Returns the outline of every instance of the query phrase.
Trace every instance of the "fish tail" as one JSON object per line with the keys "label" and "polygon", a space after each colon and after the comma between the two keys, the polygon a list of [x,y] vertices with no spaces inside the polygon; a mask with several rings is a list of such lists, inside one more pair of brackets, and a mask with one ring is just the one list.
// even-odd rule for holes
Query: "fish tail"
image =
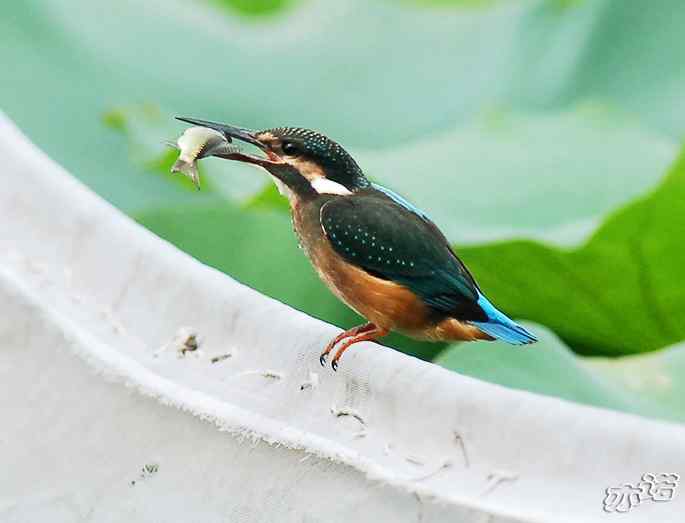
{"label": "fish tail", "polygon": [[171,173],[181,173],[190,178],[196,186],[199,191],[200,188],[200,182],[198,170],[196,162],[193,161],[189,162],[183,159],[178,158],[171,168]]}

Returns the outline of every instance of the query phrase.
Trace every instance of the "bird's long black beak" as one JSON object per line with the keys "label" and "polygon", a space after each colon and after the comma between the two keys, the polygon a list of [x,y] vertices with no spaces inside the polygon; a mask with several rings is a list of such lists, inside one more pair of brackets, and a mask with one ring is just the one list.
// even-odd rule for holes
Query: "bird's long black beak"
{"label": "bird's long black beak", "polygon": [[281,164],[284,162],[265,144],[256,138],[257,132],[245,128],[193,118],[181,117],[176,117],[177,120],[194,125],[215,130],[221,133],[230,143],[235,139],[255,146],[266,154],[266,158],[262,158],[248,154],[239,151],[227,153],[214,153],[212,156],[255,164],[264,167]]}
{"label": "bird's long black beak", "polygon": [[230,143],[234,138],[244,142],[249,143],[258,147],[264,150],[264,146],[260,141],[255,138],[255,133],[248,129],[214,122],[191,118],[183,117],[176,117],[177,120],[203,127],[213,129],[223,134]]}

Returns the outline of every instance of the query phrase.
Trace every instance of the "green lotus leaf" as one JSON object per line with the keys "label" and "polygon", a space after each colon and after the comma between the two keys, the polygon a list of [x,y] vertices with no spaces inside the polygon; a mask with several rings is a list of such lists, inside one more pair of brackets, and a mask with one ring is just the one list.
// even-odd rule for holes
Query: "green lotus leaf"
{"label": "green lotus leaf", "polygon": [[663,181],[654,191],[614,213],[595,233],[588,242],[575,249],[564,249],[530,241],[516,241],[479,247],[457,249],[458,253],[472,270],[486,294],[490,295],[503,310],[516,317],[529,319],[549,327],[577,352],[593,355],[620,355],[650,351],[670,345],[685,339],[685,287],[682,282],[685,252],[682,248],[682,239],[685,228],[685,148]]}

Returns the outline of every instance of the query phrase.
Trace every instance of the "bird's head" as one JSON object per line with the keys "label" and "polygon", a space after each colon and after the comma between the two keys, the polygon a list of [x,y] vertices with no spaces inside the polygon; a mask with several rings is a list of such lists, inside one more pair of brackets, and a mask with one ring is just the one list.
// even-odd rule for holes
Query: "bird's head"
{"label": "bird's head", "polygon": [[265,169],[279,182],[285,185],[290,193],[300,197],[319,194],[329,194],[348,195],[368,186],[369,182],[354,159],[337,143],[318,132],[303,128],[281,127],[258,131],[222,124],[187,118],[178,118],[179,120],[219,131],[230,141],[234,139],[254,145],[263,152],[263,156],[254,155],[238,152],[218,156],[259,166]]}

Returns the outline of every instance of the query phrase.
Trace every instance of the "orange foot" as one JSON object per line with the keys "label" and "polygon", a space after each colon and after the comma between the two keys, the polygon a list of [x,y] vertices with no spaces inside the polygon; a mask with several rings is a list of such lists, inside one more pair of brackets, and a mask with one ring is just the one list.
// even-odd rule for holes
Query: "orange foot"
{"label": "orange foot", "polygon": [[336,336],[326,347],[320,357],[321,366],[325,366],[328,355],[337,344],[343,340],[347,339],[337,351],[331,363],[333,370],[337,371],[339,361],[344,351],[352,345],[359,342],[373,340],[388,334],[390,330],[377,326],[371,322],[364,325],[355,327]]}

